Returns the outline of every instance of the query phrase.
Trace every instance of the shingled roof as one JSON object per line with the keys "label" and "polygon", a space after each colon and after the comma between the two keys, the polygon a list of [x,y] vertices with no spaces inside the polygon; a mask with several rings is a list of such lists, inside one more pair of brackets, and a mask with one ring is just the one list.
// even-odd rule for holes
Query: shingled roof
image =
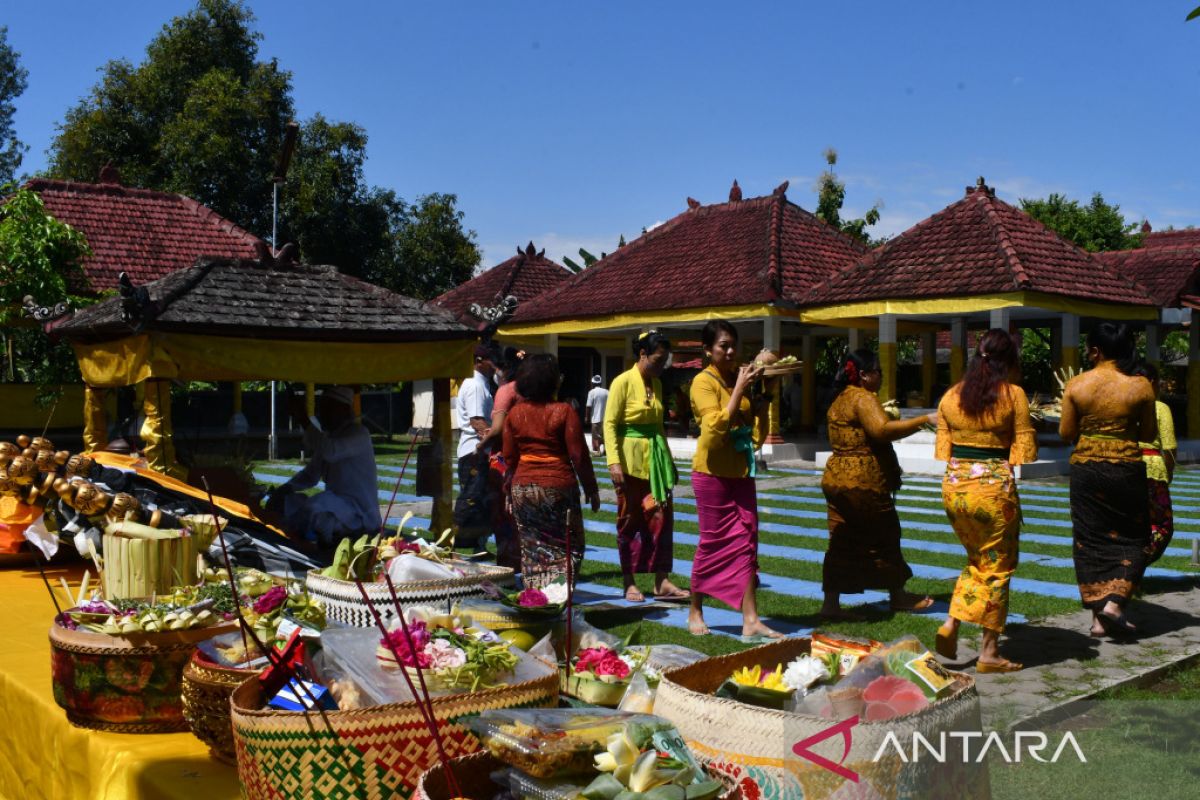
{"label": "shingled roof", "polygon": [[1022,211],[996,198],[993,190],[981,181],[977,186],[968,187],[964,197],[881,246],[862,259],[812,289],[805,298],[806,305],[826,305],[885,299],[922,299],[1031,291],[1101,302],[1140,305],[1155,304],[1144,288],[1053,232]]}
{"label": "shingled roof", "polygon": [[487,307],[496,305],[506,297],[513,296],[519,303],[532,301],[555,288],[571,277],[572,273],[557,263],[545,257],[545,250],[537,251],[531,241],[525,249],[518,247],[517,254],[434,299],[432,303],[450,311],[464,324],[474,327],[482,322],[468,313],[472,303]]}
{"label": "shingled roof", "polygon": [[1130,250],[1099,252],[1096,257],[1111,268],[1145,287],[1157,304],[1164,307],[1178,308],[1183,305],[1182,296],[1200,293],[1200,237],[1197,237],[1197,245],[1189,247],[1185,246],[1171,247],[1161,245]]}
{"label": "shingled roof", "polygon": [[1200,247],[1200,228],[1192,228],[1173,230],[1155,231],[1149,230],[1148,224],[1143,230],[1143,237],[1142,244],[1143,248],[1156,248],[1165,247],[1177,249],[1183,247]]}
{"label": "shingled roof", "polygon": [[688,197],[689,210],[646,233],[571,278],[554,291],[518,307],[513,323],[582,318],[632,312],[721,307],[798,301],[812,285],[864,254],[867,248],[786,199],[786,181],[770,195],[743,200],[735,180],[729,202],[704,206]]}
{"label": "shingled roof", "polygon": [[[82,264],[91,291],[115,289],[121,271],[127,273],[137,284],[157,279],[173,271],[191,266],[201,256],[241,258],[254,258],[258,238],[194,200],[182,195],[123,186],[116,182],[94,184],[42,179],[30,180],[25,186],[39,194],[49,214],[83,233],[94,254]],[[107,173],[115,181],[115,172]]]}
{"label": "shingled roof", "polygon": [[449,312],[339,273],[334,267],[291,264],[255,260],[201,258],[194,265],[139,287],[123,287],[119,295],[78,311],[72,317],[53,326],[53,332],[73,339],[95,341],[117,338],[145,330],[290,340],[393,342],[462,339],[474,337],[474,332],[458,323]]}

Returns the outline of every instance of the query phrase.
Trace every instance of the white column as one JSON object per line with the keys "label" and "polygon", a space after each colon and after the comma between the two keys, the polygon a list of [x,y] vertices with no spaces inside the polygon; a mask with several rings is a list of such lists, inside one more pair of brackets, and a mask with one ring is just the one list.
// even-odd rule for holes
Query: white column
{"label": "white column", "polygon": [[1155,323],[1147,324],[1145,331],[1146,349],[1146,361],[1156,363],[1161,360],[1160,345],[1159,336],[1160,332],[1159,325]]}
{"label": "white column", "polygon": [[559,341],[558,334],[552,334],[545,334],[543,338],[543,349],[545,353],[558,357]]}
{"label": "white column", "polygon": [[765,318],[763,336],[764,348],[780,355],[781,341],[781,318],[774,316]]}
{"label": "white column", "polygon": [[863,333],[862,329],[856,328],[850,328],[848,331],[848,348],[850,352],[863,348]]}
{"label": "white column", "polygon": [[897,317],[893,314],[883,314],[878,316],[879,324],[879,343],[895,344],[897,341]]}
{"label": "white column", "polygon": [[1010,327],[1011,317],[1011,309],[1007,308],[1001,308],[997,309],[992,309],[990,313],[990,320],[989,324],[991,328],[997,328],[1008,331]]}
{"label": "white column", "polygon": [[1063,347],[1072,348],[1079,348],[1080,326],[1080,318],[1074,314],[1063,314],[1062,319],[1062,331]]}

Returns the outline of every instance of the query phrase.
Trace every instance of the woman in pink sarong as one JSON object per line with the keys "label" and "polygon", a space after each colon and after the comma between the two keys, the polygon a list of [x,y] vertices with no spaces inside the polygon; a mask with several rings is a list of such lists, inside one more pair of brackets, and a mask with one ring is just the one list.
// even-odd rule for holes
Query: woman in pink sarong
{"label": "woman in pink sarong", "polygon": [[689,629],[695,636],[710,633],[703,616],[703,597],[710,596],[742,611],[744,640],[761,641],[783,637],[760,621],[756,604],[758,519],[755,482],[755,450],[766,439],[769,396],[751,402],[747,391],[763,370],[750,365],[738,367],[738,333],[732,325],[722,320],[709,320],[702,333],[702,344],[712,364],[693,379],[690,398],[694,416],[700,424],[701,432],[693,462],[692,482],[697,508],[700,541],[693,560]]}

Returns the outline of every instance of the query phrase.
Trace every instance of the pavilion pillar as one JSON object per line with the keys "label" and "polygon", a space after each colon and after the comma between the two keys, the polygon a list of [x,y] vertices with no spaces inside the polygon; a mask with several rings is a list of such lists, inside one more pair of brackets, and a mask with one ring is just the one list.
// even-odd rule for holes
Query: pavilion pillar
{"label": "pavilion pillar", "polygon": [[883,401],[898,399],[896,395],[898,387],[898,358],[897,335],[897,320],[895,314],[881,314],[879,318],[879,359],[881,370],[881,380],[878,396]]}
{"label": "pavilion pillar", "polygon": [[543,338],[543,349],[545,353],[558,357],[559,347],[559,335],[551,333],[553,334],[545,334]]}
{"label": "pavilion pillar", "polygon": [[950,383],[955,384],[962,380],[967,370],[967,317],[956,317],[950,321]]}
{"label": "pavilion pillar", "polygon": [[432,499],[431,524],[430,530],[436,539],[442,531],[453,526],[453,500],[454,460],[451,454],[457,452],[453,436],[450,384],[450,379],[440,378],[433,380],[433,415],[431,435],[437,468],[437,490]]}
{"label": "pavilion pillar", "polygon": [[315,418],[316,414],[316,392],[315,383],[311,382],[305,382],[305,415],[310,418]]}
{"label": "pavilion pillar", "polygon": [[169,380],[149,379],[144,382],[144,400],[143,409],[145,417],[140,433],[143,444],[143,455],[149,468],[172,477],[182,477],[187,472],[177,463],[173,439],[173,430],[171,414],[171,389]]}
{"label": "pavilion pillar", "polygon": [[854,327],[848,330],[848,352],[852,353],[864,346],[864,338],[862,329]]}
{"label": "pavilion pillar", "polygon": [[1079,348],[1080,330],[1080,320],[1078,316],[1073,314],[1064,314],[1062,318],[1061,333],[1062,344],[1061,351],[1061,364],[1063,368],[1079,369],[1081,365]]}
{"label": "pavilion pillar", "polygon": [[362,394],[360,385],[356,385],[353,390],[352,407],[353,416],[356,423],[361,424],[362,420]]}
{"label": "pavilion pillar", "polygon": [[[770,444],[780,444],[784,442],[781,432],[781,387],[782,379],[777,378],[766,383],[770,387],[770,405],[768,411],[768,432],[765,443]],[[763,348],[781,356],[781,321],[779,317],[772,316],[764,319]]]}
{"label": "pavilion pillar", "polygon": [[1187,405],[1187,415],[1188,429],[1187,434],[1189,438],[1200,438],[1200,403],[1196,400],[1200,395],[1200,311],[1192,309],[1189,330],[1189,339],[1187,377],[1187,396],[1193,399]]}
{"label": "pavilion pillar", "polygon": [[805,430],[815,430],[816,421],[816,337],[810,334],[802,336],[802,388],[801,423]]}
{"label": "pavilion pillar", "polygon": [[991,309],[989,318],[990,328],[997,328],[1006,331],[1010,331],[1011,327],[1011,309],[1007,308]]}
{"label": "pavilion pillar", "polygon": [[926,332],[921,335],[922,355],[922,399],[924,408],[934,407],[934,388],[936,381],[937,359],[937,332]]}
{"label": "pavilion pillar", "polygon": [[88,453],[103,450],[108,446],[108,431],[105,404],[107,390],[87,385],[85,385],[84,409],[83,452]]}
{"label": "pavilion pillar", "polygon": [[228,426],[229,434],[235,436],[245,436],[248,432],[248,421],[243,412],[243,388],[241,382],[235,381],[231,384],[232,392],[232,411]]}
{"label": "pavilion pillar", "polygon": [[[624,336],[623,362],[626,370],[631,369],[637,360],[633,353],[633,345],[636,338],[631,335]],[[612,378],[610,376],[609,384]]]}
{"label": "pavilion pillar", "polygon": [[1062,368],[1063,364],[1062,360],[1063,356],[1062,350],[1063,346],[1062,325],[1061,321],[1054,321],[1050,327],[1050,353],[1052,365],[1052,370],[1056,373]]}
{"label": "pavilion pillar", "polygon": [[1145,330],[1146,354],[1146,360],[1157,368],[1161,367],[1160,327],[1158,323],[1148,323]]}

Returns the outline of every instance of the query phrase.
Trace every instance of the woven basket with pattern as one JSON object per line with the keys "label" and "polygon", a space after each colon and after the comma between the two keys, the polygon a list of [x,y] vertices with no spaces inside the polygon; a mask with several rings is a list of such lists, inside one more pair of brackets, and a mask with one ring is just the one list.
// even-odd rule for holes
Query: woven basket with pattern
{"label": "woven basket with pattern", "polygon": [[208,746],[212,757],[224,763],[235,764],[236,760],[230,716],[230,697],[235,688],[248,678],[257,674],[256,670],[239,669],[221,666],[210,660],[197,648],[184,669],[182,691],[183,715],[193,734]]}
{"label": "woven basket with pattern", "polygon": [[[231,700],[233,729],[239,775],[247,800],[277,800],[285,798],[384,800],[413,790],[421,774],[438,762],[438,751],[415,703],[398,703],[353,710],[318,712],[288,712],[265,708],[259,680],[250,678],[235,690]],[[433,707],[448,757],[477,752],[482,746],[466,725],[471,718],[488,709],[555,707],[558,699],[558,676],[553,673],[519,684],[433,698]]]}
{"label": "woven basket with pattern", "polygon": [[794,638],[699,662],[664,674],[657,692],[653,713],[674,723],[696,757],[710,770],[736,779],[746,800],[813,800],[835,796],[953,800],[991,797],[987,763],[962,763],[961,753],[954,763],[939,764],[931,758],[904,761],[890,745],[875,761],[890,732],[910,756],[914,732],[918,732],[936,745],[944,731],[982,731],[979,702],[972,677],[956,672],[953,693],[918,712],[879,722],[859,722],[848,728],[848,742],[838,731],[811,746],[811,751],[857,774],[857,783],[792,752],[798,742],[829,731],[838,720],[756,707],[712,694],[738,668],[760,665],[770,670],[809,651],[809,639]]}
{"label": "woven basket with pattern", "polygon": [[[478,572],[457,578],[437,581],[417,581],[394,584],[399,600],[406,605],[411,603],[445,605],[459,598],[484,596],[483,584],[489,582],[498,586],[511,586],[514,580],[512,568],[491,565],[472,565]],[[356,627],[373,627],[375,622],[355,582],[322,576],[318,570],[312,570],[306,577],[307,592],[313,597],[323,602],[328,619]],[[387,585],[382,582],[369,582],[364,584],[370,598],[386,622],[390,622],[395,615],[391,598]]]}

